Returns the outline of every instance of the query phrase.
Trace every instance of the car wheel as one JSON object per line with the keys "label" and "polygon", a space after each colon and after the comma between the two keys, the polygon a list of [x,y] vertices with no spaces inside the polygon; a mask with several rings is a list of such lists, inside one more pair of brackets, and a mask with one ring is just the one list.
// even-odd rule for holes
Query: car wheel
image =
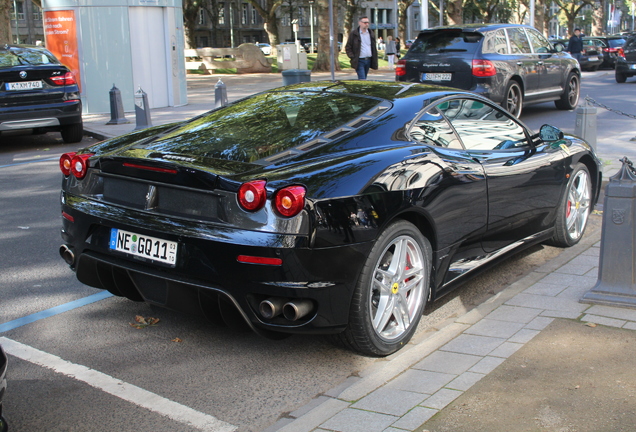
{"label": "car wheel", "polygon": [[571,72],[568,76],[565,87],[560,99],[555,101],[556,107],[561,110],[571,110],[575,108],[578,104],[580,93],[580,81],[579,76],[575,73]]}
{"label": "car wheel", "polygon": [[83,123],[78,123],[64,126],[61,130],[62,139],[66,143],[76,143],[81,141],[83,137]]}
{"label": "car wheel", "polygon": [[623,74],[617,71],[615,73],[615,79],[617,83],[625,83],[627,78],[626,75]]}
{"label": "car wheel", "polygon": [[416,329],[428,297],[432,256],[430,243],[413,224],[405,221],[397,221],[386,228],[378,238],[369,255],[361,272],[351,303],[348,328],[342,333],[334,336],[339,344],[363,354],[375,356],[386,356],[400,349],[410,340]]}
{"label": "car wheel", "polygon": [[510,81],[506,88],[505,94],[505,98],[502,105],[504,109],[505,109],[515,117],[519,118],[521,114],[523,106],[523,93],[519,84],[515,81]]}
{"label": "car wheel", "polygon": [[592,193],[591,178],[587,167],[583,164],[579,163],[575,168],[568,182],[566,192],[557,210],[555,226],[555,234],[551,243],[560,247],[567,247],[572,246],[579,242],[583,234],[591,211]]}

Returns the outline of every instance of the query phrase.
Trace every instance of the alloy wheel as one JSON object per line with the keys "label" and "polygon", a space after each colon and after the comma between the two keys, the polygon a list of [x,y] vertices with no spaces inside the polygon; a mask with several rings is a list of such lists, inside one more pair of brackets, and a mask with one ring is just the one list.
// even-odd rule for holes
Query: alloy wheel
{"label": "alloy wheel", "polygon": [[590,211],[591,196],[590,185],[587,171],[581,170],[576,173],[575,177],[571,183],[568,191],[568,195],[566,207],[566,225],[568,234],[572,240],[578,240],[582,235],[585,228]]}

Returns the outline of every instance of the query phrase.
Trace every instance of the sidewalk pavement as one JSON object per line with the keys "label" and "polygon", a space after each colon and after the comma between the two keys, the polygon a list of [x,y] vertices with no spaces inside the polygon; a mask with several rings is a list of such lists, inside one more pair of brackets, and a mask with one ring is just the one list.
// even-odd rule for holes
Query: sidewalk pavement
{"label": "sidewalk pavement", "polygon": [[[567,431],[632,430],[636,420],[636,379],[633,374],[633,359],[636,354],[636,310],[579,303],[579,299],[597,283],[601,229],[589,230],[580,242],[462,316],[451,318],[434,329],[419,332],[406,347],[347,380],[339,386],[317,397],[304,407],[285,415],[263,432],[336,431],[340,432],[467,431],[517,431],[536,430]],[[155,125],[182,120],[211,109],[214,103],[214,86],[219,76],[188,76],[189,104],[185,107],[153,109],[150,114]],[[281,85],[278,74],[252,74],[241,76],[221,76],[227,87],[230,100]],[[110,115],[88,115],[84,118],[86,130],[98,137],[116,136],[134,129],[134,117],[128,114],[131,124],[106,127]],[[393,79],[390,70],[371,74],[370,79]],[[331,78],[328,74],[313,74],[312,80]],[[351,73],[339,72],[337,78],[355,78]]]}

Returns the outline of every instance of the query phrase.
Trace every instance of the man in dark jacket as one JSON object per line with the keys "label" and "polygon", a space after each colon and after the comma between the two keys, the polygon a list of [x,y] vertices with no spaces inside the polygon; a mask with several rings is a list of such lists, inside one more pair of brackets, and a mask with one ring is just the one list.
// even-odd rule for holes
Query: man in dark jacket
{"label": "man in dark jacket", "polygon": [[574,35],[569,39],[568,46],[566,51],[570,53],[572,57],[580,61],[581,57],[581,54],[583,50],[583,43],[580,29],[576,28],[574,31]]}
{"label": "man in dark jacket", "polygon": [[365,80],[370,69],[378,70],[378,61],[377,46],[375,36],[369,28],[369,21],[368,17],[364,16],[359,19],[359,27],[350,33],[345,49],[347,54],[351,61],[351,66],[357,71],[358,79]]}

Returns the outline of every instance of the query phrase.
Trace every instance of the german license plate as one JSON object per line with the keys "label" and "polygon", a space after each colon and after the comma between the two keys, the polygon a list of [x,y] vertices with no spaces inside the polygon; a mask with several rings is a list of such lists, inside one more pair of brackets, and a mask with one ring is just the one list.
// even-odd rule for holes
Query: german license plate
{"label": "german license plate", "polygon": [[109,245],[110,249],[159,262],[174,265],[176,264],[177,252],[177,243],[149,236],[134,233],[118,229],[112,228]]}
{"label": "german license plate", "polygon": [[6,83],[6,91],[18,91],[23,90],[42,89],[42,81],[27,81],[23,82],[14,82]]}
{"label": "german license plate", "polygon": [[452,73],[423,73],[422,76],[422,81],[450,81],[452,77]]}
{"label": "german license plate", "polygon": [[597,61],[598,59],[598,57],[596,56],[591,56],[587,59],[590,61]]}

